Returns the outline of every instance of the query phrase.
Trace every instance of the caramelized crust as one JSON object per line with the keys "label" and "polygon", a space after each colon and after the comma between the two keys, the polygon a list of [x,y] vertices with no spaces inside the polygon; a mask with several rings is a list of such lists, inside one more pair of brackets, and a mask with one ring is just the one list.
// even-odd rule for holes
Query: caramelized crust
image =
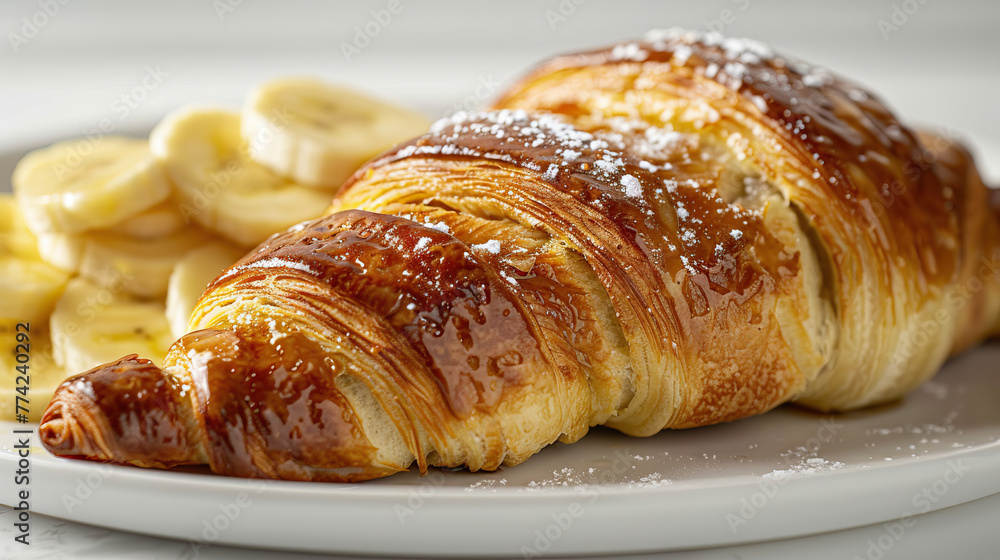
{"label": "caramelized crust", "polygon": [[184,390],[176,380],[167,376],[150,361],[132,355],[70,378],[61,384],[41,419],[39,434],[46,447],[54,454],[98,460],[126,462],[139,466],[164,468],[184,464],[196,464],[206,462],[198,430],[194,425],[197,419],[184,395]]}
{"label": "caramelized crust", "polygon": [[300,480],[353,481],[383,476],[411,467],[464,466],[474,470],[517,464],[553,441],[575,442],[596,424],[638,436],[744,418],[793,400],[821,410],[848,409],[896,398],[931,376],[947,356],[1000,329],[1000,199],[985,188],[967,151],[951,140],[908,130],[874,96],[823,70],[778,56],[756,42],[669,31],[598,51],[559,57],[536,68],[496,100],[493,112],[455,115],[365,165],[346,183],[327,216],[274,236],[210,284],[191,319],[192,332],[174,344],[162,369],[132,356],[73,378],[59,389],[40,427],[44,444],[55,453],[150,466],[205,462],[220,474]]}
{"label": "caramelized crust", "polygon": [[[343,189],[338,205],[382,210],[386,205],[406,203],[436,204],[462,213],[518,222],[558,238],[585,258],[607,292],[629,345],[635,393],[628,407],[606,424],[636,435],[654,433],[665,427],[680,427],[733,419],[768,410],[802,389],[804,382],[780,332],[779,317],[798,301],[800,249],[794,235],[787,234],[797,218],[766,197],[757,212],[733,206],[689,176],[699,177],[708,185],[727,172],[722,161],[700,159],[696,138],[665,148],[658,164],[634,157],[615,136],[578,131],[553,118],[503,110],[495,114],[463,116],[439,123],[431,133],[382,157]],[[742,362],[759,363],[758,375],[743,376]],[[808,365],[815,371],[819,360],[811,359]]]}
{"label": "caramelized crust", "polygon": [[[624,119],[629,127],[697,134],[704,143],[714,144],[728,162],[740,161],[782,196],[801,218],[799,237],[811,239],[823,277],[822,292],[836,314],[835,341],[817,378],[798,398],[799,402],[825,410],[853,408],[898,398],[936,372],[947,355],[980,339],[996,310],[987,308],[982,321],[970,316],[960,326],[967,334],[955,336],[960,314],[968,314],[967,304],[957,305],[955,290],[970,279],[969,262],[997,240],[995,231],[965,225],[986,219],[993,228],[997,220],[979,208],[964,206],[955,198],[982,199],[985,191],[969,159],[950,172],[874,95],[818,67],[781,57],[757,42],[688,33],[651,33],[642,41],[557,58],[541,65],[499,98],[494,106],[560,113],[576,126],[589,129]],[[728,187],[724,181],[708,187],[724,194]],[[995,278],[980,295],[997,293]]]}

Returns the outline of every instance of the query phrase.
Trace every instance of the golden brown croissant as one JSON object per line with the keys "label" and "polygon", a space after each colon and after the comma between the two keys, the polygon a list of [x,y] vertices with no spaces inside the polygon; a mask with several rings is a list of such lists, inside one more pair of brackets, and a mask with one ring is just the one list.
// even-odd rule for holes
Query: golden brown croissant
{"label": "golden brown croissant", "polygon": [[42,441],[52,453],[151,466],[204,463],[220,474],[302,480],[361,481],[417,466],[465,466],[474,470],[517,464],[553,441],[573,442],[599,424],[636,436],[756,415],[791,400],[822,410],[847,409],[895,399],[932,375],[949,355],[1000,329],[1000,201],[985,188],[967,151],[947,138],[912,133],[873,96],[819,69],[778,57],[756,42],[670,31],[599,51],[556,58],[538,68],[500,97],[492,112],[457,115],[367,164],[344,185],[328,216],[276,235],[211,283],[190,320],[191,332],[173,345],[162,369],[133,355],[70,379],[59,388],[41,423]]}

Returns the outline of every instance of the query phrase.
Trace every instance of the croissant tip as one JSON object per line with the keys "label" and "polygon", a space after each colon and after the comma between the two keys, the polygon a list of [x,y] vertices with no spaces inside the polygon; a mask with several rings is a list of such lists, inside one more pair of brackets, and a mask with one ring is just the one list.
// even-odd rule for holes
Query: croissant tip
{"label": "croissant tip", "polygon": [[42,443],[49,451],[59,455],[72,455],[79,454],[72,429],[71,421],[64,417],[64,404],[60,402],[54,402],[47,408],[39,425],[39,436]]}
{"label": "croissant tip", "polygon": [[91,420],[85,416],[76,415],[72,403],[67,403],[57,392],[56,396],[45,411],[39,425],[39,435],[41,443],[49,452],[59,456],[83,456],[91,458],[103,458],[102,447],[99,441],[95,441],[85,428],[85,424]]}

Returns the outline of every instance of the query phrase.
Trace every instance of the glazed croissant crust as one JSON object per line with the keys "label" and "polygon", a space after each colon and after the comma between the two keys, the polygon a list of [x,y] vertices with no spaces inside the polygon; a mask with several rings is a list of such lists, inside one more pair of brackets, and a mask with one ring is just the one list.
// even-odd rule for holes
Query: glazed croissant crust
{"label": "glazed croissant crust", "polygon": [[462,466],[475,470],[518,464],[553,441],[574,442],[597,424],[639,436],[744,418],[792,401],[821,410],[843,410],[896,399],[931,376],[948,356],[1000,330],[1000,200],[983,185],[969,153],[952,139],[908,130],[874,96],[821,69],[777,56],[757,42],[669,31],[598,51],[556,58],[536,68],[500,97],[489,112],[456,114],[365,165],[344,185],[327,216],[274,236],[215,280],[198,303],[187,334],[172,346],[162,369],[133,355],[70,379],[59,388],[41,423],[42,441],[52,453],[156,467],[204,463],[221,475],[352,482],[417,467]]}

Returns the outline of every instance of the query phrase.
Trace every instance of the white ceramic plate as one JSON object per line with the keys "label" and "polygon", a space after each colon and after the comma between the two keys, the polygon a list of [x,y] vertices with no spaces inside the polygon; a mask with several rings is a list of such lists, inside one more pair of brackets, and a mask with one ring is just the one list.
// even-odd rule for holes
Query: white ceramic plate
{"label": "white ceramic plate", "polygon": [[[661,434],[641,440],[598,429],[576,444],[551,446],[520,466],[491,473],[434,471],[422,479],[412,472],[360,485],[252,481],[215,476],[202,470],[158,471],[54,458],[39,447],[34,433],[30,457],[30,504],[32,511],[104,527],[206,543],[348,554],[452,556],[622,553],[725,545],[796,536],[892,521],[1000,493],[1000,344],[993,343],[957,357],[933,380],[900,403],[840,416],[821,416],[791,406],[731,424]],[[2,423],[0,433],[0,503],[16,505],[15,492],[25,487],[11,484],[18,459],[14,451],[16,423]]]}

